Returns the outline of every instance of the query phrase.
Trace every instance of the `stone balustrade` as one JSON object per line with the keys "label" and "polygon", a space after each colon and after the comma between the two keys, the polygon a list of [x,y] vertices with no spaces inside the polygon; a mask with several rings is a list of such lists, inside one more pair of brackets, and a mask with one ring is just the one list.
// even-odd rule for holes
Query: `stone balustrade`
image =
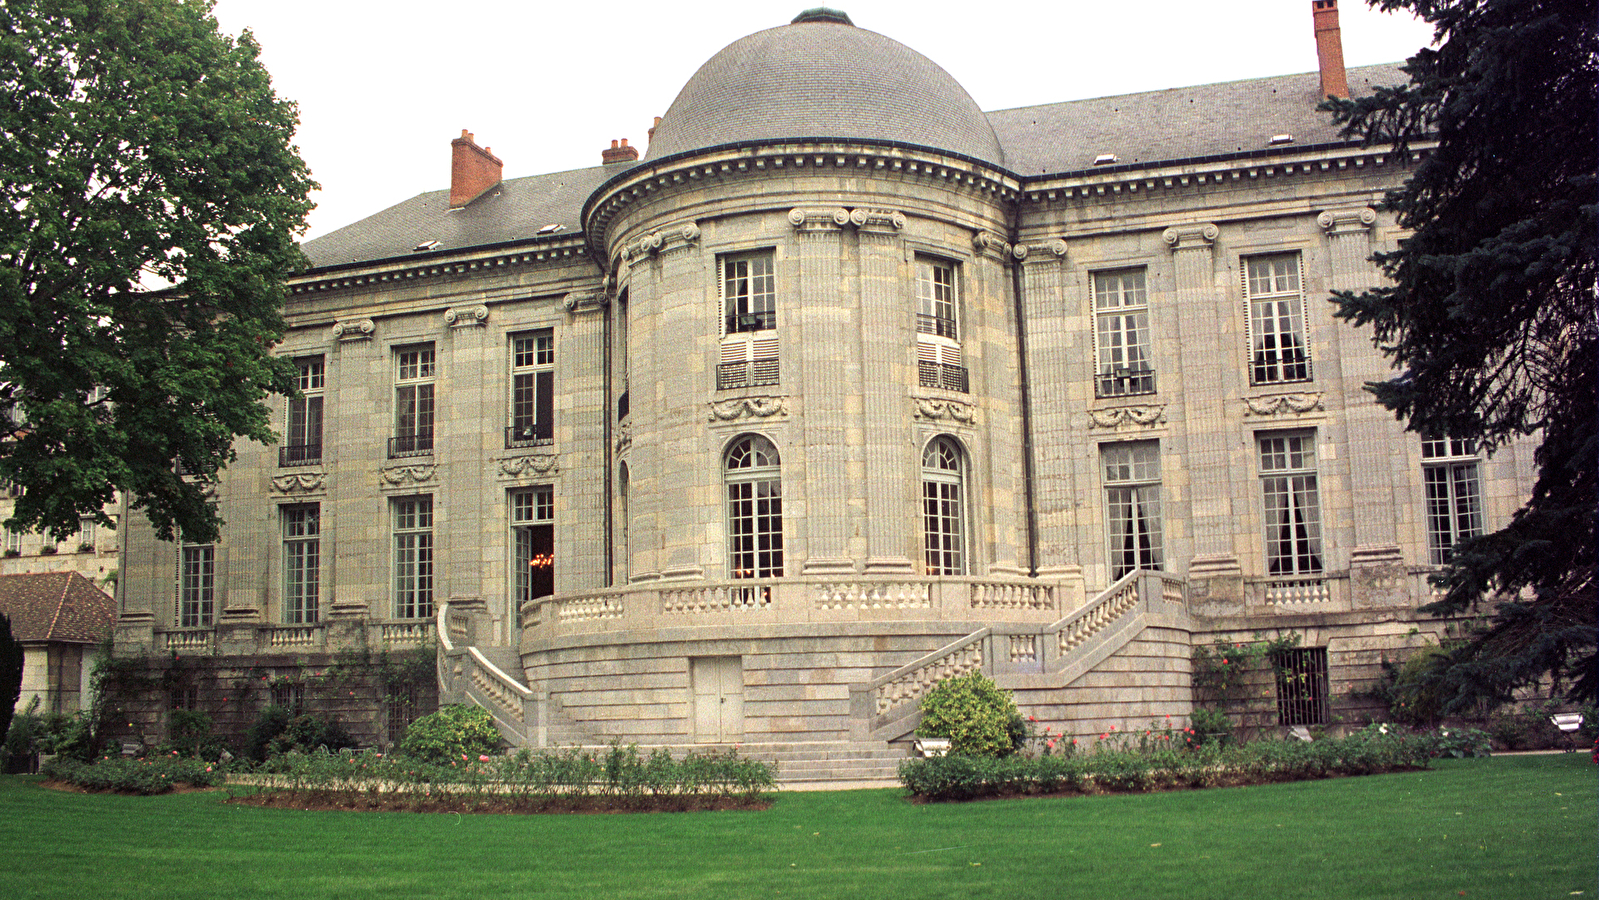
{"label": "stone balustrade", "polygon": [[367,621],[345,621],[336,620],[302,625],[265,624],[254,622],[235,622],[200,628],[154,628],[153,633],[154,648],[164,652],[275,655],[299,653],[328,653],[363,647],[391,649],[424,648],[434,644],[435,625],[431,620]]}
{"label": "stone balustrade", "polygon": [[1059,583],[1022,578],[1012,579],[852,575],[844,579],[823,576],[682,583],[660,582],[544,597],[523,605],[519,614],[525,640],[546,641],[565,635],[692,625],[728,625],[901,620],[962,622],[997,619],[1013,623],[1050,623],[1082,602],[1080,582]]}

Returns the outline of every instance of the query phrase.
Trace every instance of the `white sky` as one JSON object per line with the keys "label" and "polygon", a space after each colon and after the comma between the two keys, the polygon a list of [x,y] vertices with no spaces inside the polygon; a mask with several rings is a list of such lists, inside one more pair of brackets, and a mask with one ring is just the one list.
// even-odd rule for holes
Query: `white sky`
{"label": "white sky", "polygon": [[[653,117],[664,113],[686,80],[718,50],[747,34],[786,23],[804,8],[829,4],[847,12],[857,26],[882,33],[922,53],[951,73],[985,110],[1316,70],[1310,0],[1158,0],[1014,2],[846,0],[706,0],[695,2],[461,0],[423,3],[412,0],[217,0],[215,14],[225,33],[253,30],[279,95],[299,102],[301,121],[297,142],[320,187],[307,238],[325,234],[422,192],[448,187],[450,142],[464,127],[505,162],[505,178],[595,166],[611,140],[625,137],[642,152]],[[1411,18],[1373,12],[1358,0],[1345,0],[1340,9],[1346,65],[1402,61],[1431,40],[1430,27]]]}

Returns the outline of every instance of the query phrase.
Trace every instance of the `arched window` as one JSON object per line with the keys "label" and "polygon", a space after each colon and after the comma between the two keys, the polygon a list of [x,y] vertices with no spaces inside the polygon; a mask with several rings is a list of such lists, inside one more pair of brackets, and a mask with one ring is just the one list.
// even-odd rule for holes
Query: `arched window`
{"label": "arched window", "polygon": [[619,540],[620,549],[619,582],[626,585],[630,579],[631,558],[630,541],[630,513],[629,508],[630,470],[625,462],[619,466],[618,481],[618,522],[620,531]]}
{"label": "arched window", "polygon": [[728,501],[729,571],[733,578],[755,578],[783,576],[783,546],[780,467],[778,452],[769,440],[756,434],[737,439],[727,451],[724,467]]}
{"label": "arched window", "polygon": [[926,569],[928,575],[958,575],[967,573],[963,518],[964,470],[960,449],[952,439],[940,437],[930,442],[924,452],[922,463],[922,488]]}

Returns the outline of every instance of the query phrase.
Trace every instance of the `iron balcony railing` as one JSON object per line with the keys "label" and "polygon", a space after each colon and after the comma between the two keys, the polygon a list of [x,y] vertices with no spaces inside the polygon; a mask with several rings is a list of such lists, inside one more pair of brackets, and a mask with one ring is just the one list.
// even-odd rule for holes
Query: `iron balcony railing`
{"label": "iron balcony railing", "polygon": [[1134,368],[1117,366],[1098,375],[1096,381],[1096,396],[1101,397],[1110,397],[1156,393],[1155,372],[1150,368]]}
{"label": "iron balcony railing", "polygon": [[432,432],[427,433],[393,436],[388,439],[388,458],[394,458],[410,456],[429,455],[433,450],[433,437]]}
{"label": "iron balcony railing", "polygon": [[720,363],[717,368],[717,390],[723,390],[752,386],[773,385],[779,384],[779,364],[776,358]]}
{"label": "iron balcony railing", "polygon": [[321,444],[285,445],[279,445],[279,467],[285,467],[300,466],[318,464],[321,460],[322,450]]}
{"label": "iron balcony railing", "polygon": [[935,335],[957,340],[956,325],[954,318],[917,313],[917,329],[919,333]]}
{"label": "iron balcony railing", "polygon": [[941,389],[968,393],[968,373],[965,367],[922,360],[918,360],[919,383],[921,387]]}
{"label": "iron balcony railing", "polygon": [[726,332],[730,334],[776,329],[776,314],[775,310],[738,313],[733,313],[726,316]]}
{"label": "iron balcony railing", "polygon": [[549,445],[553,443],[553,430],[550,423],[522,423],[509,426],[505,429],[505,445],[506,449],[524,447]]}

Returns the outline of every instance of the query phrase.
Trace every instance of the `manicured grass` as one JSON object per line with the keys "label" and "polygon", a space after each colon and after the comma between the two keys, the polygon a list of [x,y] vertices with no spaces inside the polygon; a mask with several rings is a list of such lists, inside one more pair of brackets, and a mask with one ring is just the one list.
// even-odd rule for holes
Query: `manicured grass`
{"label": "manicured grass", "polygon": [[1441,761],[1429,771],[1278,785],[1158,794],[1010,800],[948,805],[911,805],[898,790],[784,794],[764,812],[545,816],[497,816],[298,812],[223,804],[220,793],[128,797],[52,793],[25,776],[0,777],[0,898],[51,898],[396,897],[683,897],[1124,898],[1548,898],[1595,893],[1596,774],[1586,754]]}

